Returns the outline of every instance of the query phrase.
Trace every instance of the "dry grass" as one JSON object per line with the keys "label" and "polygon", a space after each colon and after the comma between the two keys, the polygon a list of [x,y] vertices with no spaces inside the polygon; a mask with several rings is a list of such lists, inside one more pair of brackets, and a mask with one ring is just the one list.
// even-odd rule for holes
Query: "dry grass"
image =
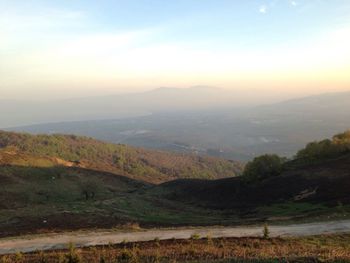
{"label": "dry grass", "polygon": [[76,249],[71,245],[67,251],[38,252],[27,254],[19,254],[4,256],[0,262],[16,263],[57,262],[63,263],[84,262],[135,262],[235,262],[350,262],[350,235],[332,235],[330,236],[323,236],[303,238],[273,238],[269,239],[255,238],[244,238],[212,239],[208,237],[204,239],[176,240],[169,240],[163,241],[155,240],[151,242],[129,243],[81,249]]}

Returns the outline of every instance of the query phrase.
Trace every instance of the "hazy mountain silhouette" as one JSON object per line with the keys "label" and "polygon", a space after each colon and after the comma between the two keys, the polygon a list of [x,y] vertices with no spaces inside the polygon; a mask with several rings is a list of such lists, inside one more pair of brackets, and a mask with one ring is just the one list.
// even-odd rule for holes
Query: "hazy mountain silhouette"
{"label": "hazy mountain silhouette", "polygon": [[217,88],[202,86],[197,86],[188,89],[166,88],[160,88],[146,92],[140,93],[133,93],[109,96],[78,98],[62,100],[40,101],[28,101],[6,100],[0,101],[0,110],[3,114],[0,117],[0,128],[23,125],[52,122],[73,121],[125,118],[148,115],[152,113],[168,111],[200,110],[214,108],[231,106],[235,100],[235,96],[232,92],[223,90]]}

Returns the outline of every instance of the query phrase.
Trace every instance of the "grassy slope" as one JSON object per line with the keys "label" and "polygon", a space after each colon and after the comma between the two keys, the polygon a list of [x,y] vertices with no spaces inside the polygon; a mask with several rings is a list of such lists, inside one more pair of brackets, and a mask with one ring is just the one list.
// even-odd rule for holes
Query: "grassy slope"
{"label": "grassy slope", "polygon": [[230,178],[212,181],[189,179],[178,180],[166,183],[160,186],[163,190],[165,198],[192,204],[208,208],[230,210],[237,210],[241,217],[251,218],[278,217],[311,216],[334,213],[345,216],[349,215],[350,209],[350,197],[349,193],[350,185],[350,155],[348,154],[337,158],[325,160],[321,163],[310,165],[305,165],[285,171],[279,176],[255,183],[248,183],[240,178]]}
{"label": "grassy slope", "polygon": [[97,227],[108,228],[131,222],[139,222],[145,225],[167,225],[194,224],[202,222],[204,217],[206,223],[215,221],[217,217],[213,211],[194,207],[176,201],[166,200],[150,193],[157,187],[149,183],[133,179],[122,175],[90,169],[74,162],[47,155],[40,156],[23,150],[19,151],[18,147],[8,146],[0,151],[0,235],[4,236],[32,232],[63,230]]}
{"label": "grassy slope", "polygon": [[[312,166],[307,169],[290,171],[280,177],[246,188],[242,184],[237,186],[238,178],[223,179],[214,181],[192,180],[183,180],[171,182],[161,185],[152,185],[114,174],[75,167],[62,167],[52,166],[56,160],[41,157],[40,162],[47,166],[39,167],[23,166],[23,160],[30,158],[22,154],[21,156],[10,155],[13,163],[20,162],[22,166],[0,166],[0,180],[2,188],[0,195],[0,232],[2,236],[39,231],[57,231],[95,227],[108,228],[131,222],[138,222],[143,226],[216,225],[232,225],[267,220],[276,220],[278,216],[282,221],[290,218],[327,216],[338,217],[350,214],[348,199],[349,179],[349,155],[321,166]],[[306,189],[314,189],[318,183],[319,192],[297,201],[293,199]],[[87,200],[85,193],[86,189],[90,193]]]}
{"label": "grassy slope", "polygon": [[[232,224],[271,219],[281,219],[305,217],[330,216],[338,217],[350,214],[350,200],[348,190],[350,186],[350,155],[344,155],[337,158],[325,160],[318,164],[297,166],[286,171],[281,175],[255,184],[246,184],[240,177],[216,180],[184,179],[158,185],[150,184],[141,174],[136,173],[134,177],[141,180],[134,180],[124,168],[103,160],[113,160],[116,156],[125,160],[135,160],[155,169],[162,180],[169,179],[163,169],[173,156],[180,158],[179,155],[166,154],[165,161],[161,156],[157,169],[150,165],[152,158],[158,158],[161,152],[151,152],[129,147],[102,143],[91,139],[72,136],[33,136],[21,134],[2,133],[0,156],[0,232],[2,236],[31,232],[98,227],[110,227],[131,222],[138,222],[145,226],[159,226]],[[183,159],[188,161],[198,157],[191,157]],[[97,165],[91,164],[95,158]],[[124,154],[120,154],[121,149],[125,150]],[[112,169],[113,173],[105,172]],[[198,166],[201,162],[194,163]]]}
{"label": "grassy slope", "polygon": [[91,138],[68,135],[34,135],[5,132],[0,131],[0,148],[8,152],[19,153],[23,153],[31,156],[33,162],[38,157],[39,167],[41,162],[40,158],[44,157],[59,158],[63,160],[71,162],[72,165],[90,169],[115,173],[139,180],[152,183],[159,183],[180,178],[201,178],[214,179],[234,176],[241,172],[242,165],[235,162],[217,158],[178,154],[166,152],[147,150],[123,145],[119,145],[98,141]]}
{"label": "grassy slope", "polygon": [[174,201],[168,201],[148,194],[144,189],[153,187],[150,182],[157,183],[181,177],[194,177],[215,178],[234,175],[240,168],[239,164],[221,159],[184,155],[180,155],[157,151],[151,151],[120,145],[108,144],[88,138],[82,137],[57,135],[51,136],[42,135],[38,136],[23,134],[0,132],[0,234],[4,235],[32,231],[71,229],[94,227],[111,227],[129,222],[137,221],[146,224],[192,224],[202,217],[211,218],[207,211],[190,207]]}

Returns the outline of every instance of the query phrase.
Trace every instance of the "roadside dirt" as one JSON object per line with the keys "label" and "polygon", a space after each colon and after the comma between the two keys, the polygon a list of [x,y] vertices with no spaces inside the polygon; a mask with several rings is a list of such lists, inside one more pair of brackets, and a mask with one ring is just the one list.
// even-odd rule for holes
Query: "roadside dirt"
{"label": "roadside dirt", "polygon": [[[211,227],[189,228],[167,229],[154,229],[135,232],[92,231],[88,232],[83,232],[54,234],[43,236],[30,236],[4,239],[0,239],[0,254],[6,254],[18,252],[30,252],[38,250],[43,250],[66,249],[69,243],[74,243],[76,247],[84,247],[111,244],[115,244],[127,241],[131,242],[148,241],[156,239],[164,240],[173,238],[178,239],[187,239],[194,235],[201,237],[211,236],[212,238],[227,237],[247,237],[262,236],[262,226],[245,227]],[[297,224],[278,226],[269,226],[270,234],[271,237],[284,236],[308,236],[313,235],[350,232],[350,220],[336,221],[315,223]]]}

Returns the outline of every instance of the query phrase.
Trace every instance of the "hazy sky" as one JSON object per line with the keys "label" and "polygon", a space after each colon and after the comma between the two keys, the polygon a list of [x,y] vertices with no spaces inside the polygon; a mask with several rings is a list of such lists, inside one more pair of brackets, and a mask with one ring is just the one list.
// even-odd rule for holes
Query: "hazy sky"
{"label": "hazy sky", "polygon": [[268,1],[242,0],[125,0],[98,1],[80,0],[0,0],[0,98],[32,98],[85,96],[145,90],[162,86],[185,87],[196,85],[207,85],[240,90],[252,90],[285,94],[306,94],[350,89],[350,0],[272,0]]}

